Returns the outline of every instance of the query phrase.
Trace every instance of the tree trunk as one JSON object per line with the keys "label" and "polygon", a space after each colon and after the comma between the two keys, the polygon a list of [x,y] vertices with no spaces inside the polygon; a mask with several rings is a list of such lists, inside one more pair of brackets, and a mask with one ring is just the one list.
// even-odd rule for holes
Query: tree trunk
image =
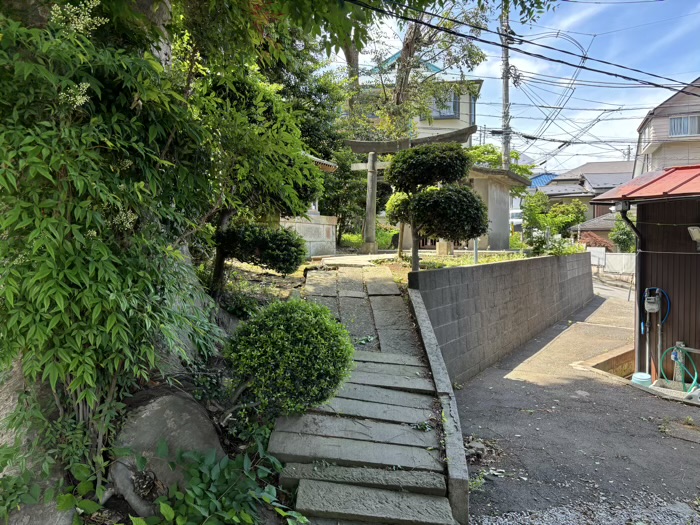
{"label": "tree trunk", "polygon": [[394,101],[395,105],[399,106],[405,102],[407,98],[407,93],[409,85],[410,75],[414,66],[413,63],[416,51],[416,45],[421,35],[419,25],[414,22],[408,29],[404,39],[400,57],[397,64],[397,68],[394,95]]}
{"label": "tree trunk", "polygon": [[399,231],[398,252],[397,257],[400,261],[403,255],[403,246],[405,234],[405,223],[401,222],[399,224]]}
{"label": "tree trunk", "polygon": [[412,219],[411,224],[412,244],[411,248],[412,258],[412,271],[416,272],[420,270],[419,248],[420,238],[415,222]]}
{"label": "tree trunk", "polygon": [[[226,279],[225,264],[226,259],[224,250],[221,246],[217,244],[215,257],[209,292],[212,298],[216,301],[220,299],[225,286]],[[225,209],[221,213],[217,227],[217,231],[221,231],[227,227],[233,214],[233,210],[229,209]]]}
{"label": "tree trunk", "polygon": [[342,46],[343,52],[344,53],[347,65],[347,74],[354,94],[350,97],[348,102],[350,110],[353,110],[355,96],[360,91],[359,76],[360,73],[359,68],[359,51],[353,42],[344,42]]}

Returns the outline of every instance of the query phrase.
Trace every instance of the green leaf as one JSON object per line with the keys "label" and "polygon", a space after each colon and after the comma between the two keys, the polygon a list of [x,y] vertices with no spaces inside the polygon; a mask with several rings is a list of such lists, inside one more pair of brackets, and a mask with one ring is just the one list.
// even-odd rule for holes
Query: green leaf
{"label": "green leaf", "polygon": [[136,458],[136,462],[137,468],[140,471],[144,471],[147,465],[147,458],[142,455]]}
{"label": "green leaf", "polygon": [[133,525],[147,525],[147,523],[143,518],[130,516],[130,517],[132,524]]}
{"label": "green leaf", "polygon": [[78,502],[78,507],[86,513],[91,515],[99,511],[102,507],[100,504],[88,499],[83,499]]}
{"label": "green leaf", "polygon": [[84,464],[76,464],[71,467],[71,473],[76,480],[80,482],[85,481],[90,477],[92,472],[89,466]]}
{"label": "green leaf", "polygon": [[157,449],[156,453],[159,458],[164,459],[168,457],[169,453],[168,445],[165,439],[161,439],[158,443],[157,445]]}
{"label": "green leaf", "polygon": [[160,502],[160,511],[163,516],[166,520],[171,521],[175,518],[175,513],[171,506],[164,502]]}
{"label": "green leaf", "polygon": [[71,494],[60,494],[57,499],[57,509],[60,511],[70,511],[76,507],[77,501],[75,497]]}

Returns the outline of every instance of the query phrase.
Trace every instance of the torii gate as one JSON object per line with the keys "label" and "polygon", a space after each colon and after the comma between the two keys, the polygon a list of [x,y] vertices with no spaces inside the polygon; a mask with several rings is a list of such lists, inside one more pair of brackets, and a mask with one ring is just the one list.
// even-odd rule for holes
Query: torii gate
{"label": "torii gate", "polygon": [[372,254],[377,253],[376,234],[376,208],[377,186],[377,169],[388,167],[388,163],[377,163],[376,158],[377,154],[395,153],[399,151],[426,144],[446,142],[452,142],[465,143],[477,130],[477,125],[428,137],[413,139],[408,138],[392,141],[364,141],[346,140],[345,144],[355,153],[368,153],[368,161],[366,165],[361,164],[352,164],[352,171],[367,170],[367,190],[366,213],[362,253]]}

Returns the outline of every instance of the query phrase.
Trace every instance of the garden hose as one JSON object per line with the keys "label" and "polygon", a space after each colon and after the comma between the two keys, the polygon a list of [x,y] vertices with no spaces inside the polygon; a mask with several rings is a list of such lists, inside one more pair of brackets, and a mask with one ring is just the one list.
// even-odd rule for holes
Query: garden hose
{"label": "garden hose", "polygon": [[[664,380],[668,383],[670,382],[666,376],[662,364],[668,351],[682,351],[693,366],[695,372],[693,381],[690,386],[689,389],[685,390],[685,380],[683,383],[684,392],[688,393],[693,391],[695,387],[699,386],[699,375],[697,367],[694,362],[690,353],[682,347],[672,346],[663,353],[659,365],[659,369]],[[685,365],[679,361],[674,360],[674,362],[678,363],[685,373],[692,377],[693,375]]]}

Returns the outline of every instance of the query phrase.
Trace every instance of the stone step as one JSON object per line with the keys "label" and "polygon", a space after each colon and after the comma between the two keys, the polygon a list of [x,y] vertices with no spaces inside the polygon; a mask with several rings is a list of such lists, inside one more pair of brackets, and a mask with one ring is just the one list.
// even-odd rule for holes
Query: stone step
{"label": "stone step", "polygon": [[431,447],[437,448],[439,444],[437,433],[433,431],[418,430],[407,424],[386,423],[364,419],[345,418],[332,415],[316,414],[306,414],[302,416],[281,417],[276,420],[275,427],[277,431],[310,435],[347,438],[362,441],[396,444],[426,448]]}
{"label": "stone step", "polygon": [[345,466],[389,468],[398,468],[406,470],[417,470],[443,473],[444,467],[437,450],[428,450],[416,447],[353,440],[340,438],[304,435],[275,431],[271,435],[268,447],[270,454],[284,463],[304,463],[325,462]]}
{"label": "stone step", "polygon": [[[311,518],[307,520],[309,525],[366,525],[368,522],[362,522],[342,520],[323,518]],[[388,525],[390,524],[374,523],[374,525]]]}
{"label": "stone step", "polygon": [[354,356],[354,360],[358,362],[368,362],[392,364],[414,366],[426,366],[424,360],[414,356],[394,353],[380,352],[375,352],[355,351]]}
{"label": "stone step", "polygon": [[339,398],[353,399],[381,404],[430,410],[436,399],[432,396],[398,391],[385,388],[349,383],[345,383],[336,395]]}
{"label": "stone step", "polygon": [[353,371],[348,382],[355,384],[369,385],[408,392],[430,394],[435,393],[435,387],[431,379],[415,377],[406,377],[386,374],[370,373],[359,371]]}
{"label": "stone step", "polygon": [[385,267],[378,267],[368,267],[364,268],[364,278],[368,294],[371,296],[396,296],[401,295],[397,285],[393,280],[393,276],[390,269]]}
{"label": "stone step", "polygon": [[379,403],[340,398],[335,397],[328,404],[310,409],[314,412],[357,418],[368,419],[393,423],[399,423],[416,424],[428,420],[435,415],[433,410],[417,408],[386,405]]}
{"label": "stone step", "polygon": [[313,271],[307,273],[304,289],[305,296],[328,296],[333,297],[337,296],[337,279],[336,272],[332,271]]}
{"label": "stone step", "polygon": [[447,498],[443,497],[371,488],[304,479],[300,481],[296,504],[296,510],[306,516],[376,523],[386,523],[400,525],[454,525],[454,521]]}
{"label": "stone step", "polygon": [[345,467],[334,465],[288,463],[280,475],[280,483],[288,490],[295,490],[300,480],[304,479],[349,484],[367,487],[410,492],[441,496],[446,496],[446,485],[444,476],[438,473],[423,471],[408,471],[350,467]]}
{"label": "stone step", "polygon": [[428,368],[424,366],[414,366],[394,364],[359,362],[355,362],[355,370],[361,372],[380,374],[394,375],[408,378],[417,377],[427,378],[430,377]]}

